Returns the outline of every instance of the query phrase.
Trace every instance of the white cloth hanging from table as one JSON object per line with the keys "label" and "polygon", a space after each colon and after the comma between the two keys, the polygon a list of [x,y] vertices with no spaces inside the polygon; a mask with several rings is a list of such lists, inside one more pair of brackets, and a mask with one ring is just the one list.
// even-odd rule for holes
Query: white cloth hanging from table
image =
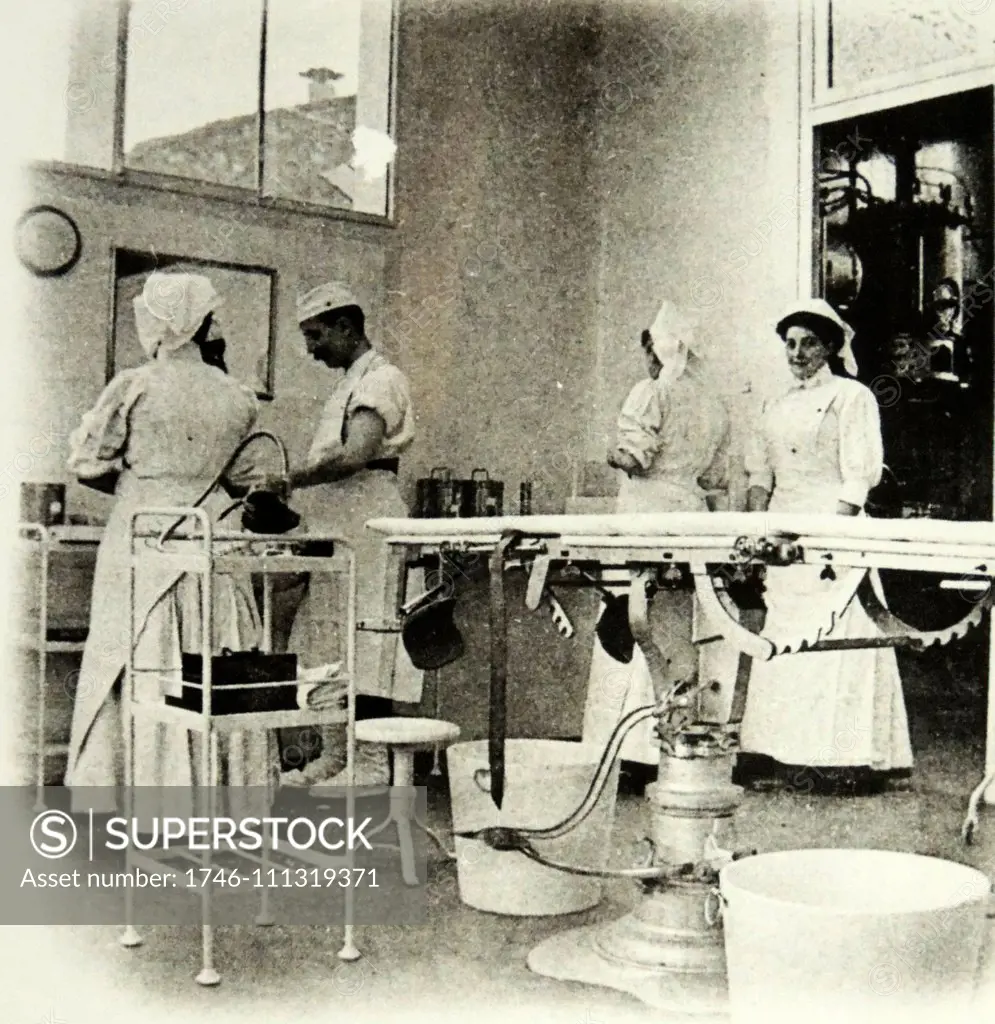
{"label": "white cloth hanging from table", "polygon": [[[699,480],[716,489],[725,485],[729,419],[712,381],[692,361],[669,386],[649,379],[639,382],[628,395],[618,418],[618,445],[631,453],[647,471],[645,476],[623,479],[616,505],[617,513],[708,512],[706,493]],[[589,679],[583,729],[584,742],[604,746],[620,718],[637,707],[655,703],[648,666],[637,644],[628,666],[610,657],[595,636]],[[659,745],[654,733],[655,722],[652,718],[630,730],[621,750],[621,759],[653,765],[659,763]],[[701,647],[699,671],[713,678],[735,678],[735,664],[727,645],[715,643]],[[690,593],[659,594],[656,601],[670,602],[667,612],[688,627],[688,619],[699,614]],[[628,587],[628,573],[604,582],[623,593]]]}
{"label": "white cloth hanging from table", "polygon": [[[863,649],[778,656],[768,662],[753,662],[741,737],[742,751],[769,756],[784,764],[823,767],[857,766],[886,771],[911,767],[913,760],[904,698],[894,649]],[[840,500],[863,508],[869,489],[880,480],[883,458],[878,407],[873,394],[859,382],[836,376],[825,366],[810,379],[796,384],[766,408],[746,461],[751,485],[773,491],[769,511],[835,514]],[[825,622],[832,581],[823,579],[818,565],[768,569],[764,599],[768,609],[765,633],[784,642],[811,634]],[[828,638],[851,638],[876,635],[874,625],[855,598]]]}

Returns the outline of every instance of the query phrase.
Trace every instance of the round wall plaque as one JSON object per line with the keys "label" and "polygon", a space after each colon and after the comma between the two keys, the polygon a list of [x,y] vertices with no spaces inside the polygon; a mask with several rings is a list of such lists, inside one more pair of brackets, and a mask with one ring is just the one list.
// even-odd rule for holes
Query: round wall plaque
{"label": "round wall plaque", "polygon": [[47,205],[39,205],[30,208],[21,215],[15,227],[15,246],[18,258],[27,269],[38,277],[52,277],[65,274],[75,266],[82,254],[82,239],[77,225],[69,215],[55,207]]}

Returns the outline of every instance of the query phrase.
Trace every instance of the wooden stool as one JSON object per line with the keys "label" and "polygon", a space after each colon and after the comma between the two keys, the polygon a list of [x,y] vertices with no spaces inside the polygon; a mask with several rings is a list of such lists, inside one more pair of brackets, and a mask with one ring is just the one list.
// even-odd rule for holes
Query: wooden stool
{"label": "wooden stool", "polygon": [[416,816],[414,802],[414,753],[449,746],[460,738],[460,730],[455,724],[439,720],[422,718],[393,717],[388,718],[360,720],[356,722],[356,741],[363,743],[385,745],[393,755],[393,784],[390,791],[390,807],[387,819],[366,834],[369,838],[375,836],[393,824],[397,831],[398,845],[385,848],[400,849],[403,879],[407,885],[418,885],[419,881],[415,867],[412,823],[433,841],[448,858],[455,859],[438,835]]}

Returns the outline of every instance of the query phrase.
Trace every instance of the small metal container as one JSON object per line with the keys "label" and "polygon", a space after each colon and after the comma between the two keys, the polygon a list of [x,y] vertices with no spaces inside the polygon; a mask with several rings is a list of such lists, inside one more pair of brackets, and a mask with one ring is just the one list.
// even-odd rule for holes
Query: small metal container
{"label": "small metal container", "polygon": [[66,522],[66,485],[61,483],[22,483],[20,491],[20,522],[47,526],[60,525]]}
{"label": "small metal container", "polygon": [[532,481],[525,481],[520,484],[519,515],[532,515]]}
{"label": "small metal container", "polygon": [[429,478],[418,479],[416,486],[416,518],[453,518],[461,515],[464,498],[465,482],[452,479],[452,471],[445,467],[437,467],[432,470]]}
{"label": "small metal container", "polygon": [[470,480],[464,482],[463,507],[463,516],[470,517],[500,516],[503,512],[503,482],[491,480],[486,469],[473,469]]}

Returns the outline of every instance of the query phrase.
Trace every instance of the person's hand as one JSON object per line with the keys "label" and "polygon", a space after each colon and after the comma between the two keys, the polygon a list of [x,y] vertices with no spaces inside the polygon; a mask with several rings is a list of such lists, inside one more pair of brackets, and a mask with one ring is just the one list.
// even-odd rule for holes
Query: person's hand
{"label": "person's hand", "polygon": [[614,468],[622,470],[630,477],[643,474],[643,470],[640,464],[631,454],[620,449],[613,449],[609,451],[608,460],[609,464]]}

